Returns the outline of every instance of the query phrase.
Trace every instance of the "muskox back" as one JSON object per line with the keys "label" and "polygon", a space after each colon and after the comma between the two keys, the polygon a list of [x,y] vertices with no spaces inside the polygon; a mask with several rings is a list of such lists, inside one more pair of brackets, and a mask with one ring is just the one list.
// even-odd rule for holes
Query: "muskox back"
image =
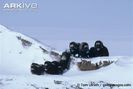
{"label": "muskox back", "polygon": [[40,75],[44,74],[44,65],[35,63],[32,63],[31,66],[31,73],[33,74]]}

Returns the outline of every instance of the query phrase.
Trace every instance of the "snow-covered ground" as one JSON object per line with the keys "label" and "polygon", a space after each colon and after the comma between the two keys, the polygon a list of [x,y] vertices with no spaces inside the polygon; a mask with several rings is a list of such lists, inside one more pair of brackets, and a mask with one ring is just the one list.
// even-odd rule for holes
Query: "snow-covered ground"
{"label": "snow-covered ground", "polygon": [[22,34],[8,30],[8,29],[2,26],[0,26],[0,73],[5,74],[9,73],[12,74],[16,73],[19,74],[25,73],[27,74],[31,73],[29,71],[30,66],[29,65],[33,62],[40,63],[42,65],[45,60],[53,61],[51,60],[56,60],[54,56],[55,55],[52,55],[53,52],[58,53],[49,47],[45,46],[34,40]]}
{"label": "snow-covered ground", "polygon": [[133,57],[118,56],[106,57],[101,57],[89,59],[85,60],[90,60],[94,63],[101,61],[108,60],[114,61],[115,62],[110,65],[105,67],[103,67],[97,70],[89,71],[80,71],[78,68],[76,63],[81,60],[79,59],[74,59],[69,71],[68,71],[62,75],[50,75],[46,74],[41,76],[33,75],[30,72],[30,66],[32,62],[34,62],[42,64],[46,60],[50,60],[50,61],[58,59],[58,55],[53,55],[51,51],[53,51],[58,54],[59,52],[52,49],[51,48],[41,44],[38,42],[22,34],[8,30],[8,29],[0,25],[0,89],[133,89],[133,70],[132,72],[133,66]]}

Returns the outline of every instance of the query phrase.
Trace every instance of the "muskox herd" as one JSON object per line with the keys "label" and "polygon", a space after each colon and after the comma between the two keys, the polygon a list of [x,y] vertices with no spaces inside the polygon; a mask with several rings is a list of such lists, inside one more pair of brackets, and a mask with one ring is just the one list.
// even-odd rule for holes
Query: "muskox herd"
{"label": "muskox herd", "polygon": [[51,61],[53,62],[49,61],[45,61],[44,64],[40,64],[34,63],[31,64],[31,70],[32,74],[42,75],[45,74],[51,74],[55,75],[59,74],[57,75],[62,74],[68,70],[70,66],[71,58],[70,59],[71,55],[70,52],[65,51],[65,53],[64,51],[60,57],[60,61]]}
{"label": "muskox herd", "polygon": [[43,65],[42,63],[41,65],[36,63],[32,63],[31,66],[31,70],[32,74],[42,75],[43,74],[62,74],[68,70],[69,70],[70,65],[71,61],[71,57],[82,58],[89,58],[98,57],[105,56],[109,56],[109,54],[108,49],[104,46],[102,42],[98,40],[98,41],[95,42],[94,47],[91,47],[89,50],[89,46],[87,42],[78,43],[74,42],[70,42],[69,46],[69,50],[68,50],[64,52],[60,55],[60,60],[58,61],[45,61]]}
{"label": "muskox herd", "polygon": [[105,56],[109,56],[109,54],[108,49],[104,46],[102,42],[98,40],[98,41],[95,42],[94,47],[91,47],[89,50],[89,46],[88,43],[84,42],[80,43],[72,42],[70,43],[69,47],[71,55],[75,57],[88,58],[96,57]]}

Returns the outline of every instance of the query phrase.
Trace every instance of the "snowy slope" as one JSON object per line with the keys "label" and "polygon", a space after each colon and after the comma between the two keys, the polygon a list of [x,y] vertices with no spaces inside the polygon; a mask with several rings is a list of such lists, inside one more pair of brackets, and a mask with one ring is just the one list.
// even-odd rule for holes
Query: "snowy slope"
{"label": "snowy slope", "polygon": [[[1,89],[133,89],[133,70],[132,72],[133,64],[133,57],[101,57],[92,59],[90,60],[94,62],[98,61],[103,60],[101,61],[107,60],[111,60],[115,61],[114,63],[106,67],[101,68],[101,69],[90,71],[79,71],[79,70],[76,65],[77,64],[72,65],[69,71],[62,75],[44,75],[40,76],[32,75],[1,75],[0,78],[0,85]],[[114,83],[115,85],[115,86],[113,85]]]}
{"label": "snowy slope", "polygon": [[[54,56],[54,55],[51,54],[53,50],[50,48],[41,44],[34,40],[22,34],[8,30],[6,27],[0,25],[0,73],[6,74],[8,73],[12,74],[16,73],[21,74],[28,73],[29,75],[30,71],[28,71],[32,62],[40,63],[40,64],[44,63],[45,60],[50,60],[48,61],[56,60]],[[55,53],[57,53],[56,51]]]}
{"label": "snowy slope", "polygon": [[[85,59],[87,60],[91,60],[93,64],[94,63],[101,61],[108,60],[113,61],[115,62],[106,67],[103,67],[97,70],[89,71],[80,71],[77,66],[77,62],[81,61],[81,59],[78,59],[74,58],[72,62],[72,64],[69,71],[68,71],[62,75],[50,75],[46,74],[41,76],[33,75],[30,72],[30,66],[32,62],[36,62],[41,64],[46,60],[51,60],[49,61],[56,60],[57,56],[53,55],[51,51],[53,51],[58,54],[58,51],[52,50],[50,47],[44,46],[36,41],[26,36],[16,32],[11,31],[4,27],[0,25],[0,89],[133,89],[133,70],[132,72],[133,66],[133,57],[125,57],[121,56],[115,57],[100,57],[89,59]],[[111,84],[115,84],[115,86],[113,85]]]}

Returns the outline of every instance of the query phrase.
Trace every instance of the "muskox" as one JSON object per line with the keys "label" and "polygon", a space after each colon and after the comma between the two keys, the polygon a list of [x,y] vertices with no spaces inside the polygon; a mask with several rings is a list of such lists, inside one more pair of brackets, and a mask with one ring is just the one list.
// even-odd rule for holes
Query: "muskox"
{"label": "muskox", "polygon": [[79,52],[80,57],[83,58],[89,58],[89,47],[88,43],[84,42],[83,41],[80,45]]}
{"label": "muskox", "polygon": [[56,75],[64,73],[63,72],[63,71],[62,67],[61,67],[59,62],[55,61],[51,62],[50,61],[46,61],[44,64],[44,69],[45,67],[44,71],[45,69],[45,73],[50,74]]}
{"label": "muskox", "polygon": [[45,67],[44,71],[45,69],[45,73],[50,74],[58,74],[56,75],[61,74],[62,74],[67,70],[69,69],[70,64],[71,60],[70,55],[71,57],[70,52],[64,51],[66,52],[63,52],[60,58],[60,61],[59,62],[55,61],[49,62],[51,61],[46,61],[44,64],[44,69]]}
{"label": "muskox", "polygon": [[60,64],[63,69],[64,70],[68,70],[70,66],[71,59],[70,56],[71,58],[71,53],[66,51],[62,53],[60,60]]}
{"label": "muskox", "polygon": [[70,53],[71,55],[75,57],[79,57],[79,49],[80,43],[72,42],[71,41],[69,45]]}
{"label": "muskox", "polygon": [[31,73],[33,74],[40,75],[44,74],[44,65],[42,64],[32,63],[31,66]]}
{"label": "muskox", "polygon": [[97,42],[96,40],[94,47],[91,47],[90,50],[90,57],[98,57],[105,56],[109,56],[109,54],[108,49],[104,46],[102,42],[98,40]]}

